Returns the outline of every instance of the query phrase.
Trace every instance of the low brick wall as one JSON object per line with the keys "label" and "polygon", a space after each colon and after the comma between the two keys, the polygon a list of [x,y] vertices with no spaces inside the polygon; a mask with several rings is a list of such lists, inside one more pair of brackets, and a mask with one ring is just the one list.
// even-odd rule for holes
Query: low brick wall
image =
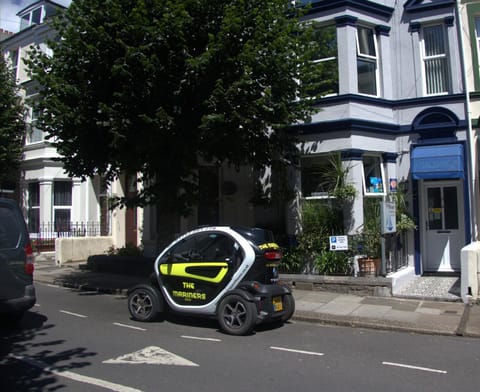
{"label": "low brick wall", "polygon": [[363,296],[367,296],[392,297],[392,283],[390,279],[381,277],[361,277],[339,276],[302,275],[284,274],[280,274],[280,280],[292,287],[302,290],[326,291]]}
{"label": "low brick wall", "polygon": [[68,262],[77,261],[83,261],[87,260],[89,256],[94,255],[102,254],[106,253],[108,249],[114,245],[113,237],[101,236],[97,236],[95,237],[77,237],[57,238],[55,241],[55,260],[58,265],[61,265]]}

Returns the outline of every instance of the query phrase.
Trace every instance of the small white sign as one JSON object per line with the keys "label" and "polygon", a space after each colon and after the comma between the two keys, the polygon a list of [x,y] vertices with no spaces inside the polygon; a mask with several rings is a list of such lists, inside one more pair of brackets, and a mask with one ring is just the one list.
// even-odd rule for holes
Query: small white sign
{"label": "small white sign", "polygon": [[396,207],[395,202],[383,202],[382,205],[381,218],[382,216],[382,234],[388,234],[396,232]]}
{"label": "small white sign", "polygon": [[348,250],[348,236],[344,235],[339,235],[341,236],[330,236],[329,239],[330,245],[330,249],[331,251],[344,250]]}

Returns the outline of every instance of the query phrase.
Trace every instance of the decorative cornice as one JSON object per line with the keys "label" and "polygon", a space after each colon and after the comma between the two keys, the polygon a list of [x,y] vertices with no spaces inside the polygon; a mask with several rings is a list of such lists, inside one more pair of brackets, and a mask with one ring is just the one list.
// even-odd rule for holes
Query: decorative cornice
{"label": "decorative cornice", "polygon": [[308,4],[310,5],[309,14],[328,11],[334,9],[341,8],[341,7],[364,12],[367,12],[373,15],[384,18],[390,18],[394,12],[394,8],[366,0],[302,0],[298,2],[303,5]]}
{"label": "decorative cornice", "polygon": [[358,149],[344,149],[346,150],[341,150],[341,157],[342,161],[362,160],[363,156],[364,150]]}
{"label": "decorative cornice", "polygon": [[397,153],[386,152],[382,154],[383,161],[387,163],[396,163],[396,160],[399,154]]}
{"label": "decorative cornice", "polygon": [[452,103],[465,102],[465,94],[455,94],[431,96],[415,98],[410,98],[398,100],[390,100],[362,95],[356,94],[346,94],[322,98],[318,100],[317,105],[318,107],[351,103],[356,103],[372,105],[384,108],[397,109],[404,107],[427,105],[447,105]]}
{"label": "decorative cornice", "polygon": [[354,26],[356,26],[358,19],[358,18],[352,16],[344,15],[345,16],[341,16],[334,18],[337,27]]}
{"label": "decorative cornice", "polygon": [[421,28],[421,23],[419,22],[411,22],[409,26],[411,32],[419,32]]}
{"label": "decorative cornice", "polygon": [[404,4],[404,8],[407,13],[412,13],[426,11],[430,11],[436,9],[446,8],[446,7],[450,8],[455,6],[455,0],[439,0],[435,1],[413,0],[409,0]]}
{"label": "decorative cornice", "polygon": [[447,16],[449,17],[445,17],[444,21],[446,26],[448,27],[452,27],[454,26],[454,22],[455,20],[454,16]]}
{"label": "decorative cornice", "polygon": [[391,27],[383,25],[379,25],[375,26],[376,35],[389,36],[390,34]]}

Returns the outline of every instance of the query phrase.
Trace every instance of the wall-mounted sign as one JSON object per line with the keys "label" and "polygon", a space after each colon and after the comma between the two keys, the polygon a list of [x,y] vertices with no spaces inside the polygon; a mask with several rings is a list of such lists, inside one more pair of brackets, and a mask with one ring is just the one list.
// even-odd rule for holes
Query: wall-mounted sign
{"label": "wall-mounted sign", "polygon": [[395,202],[388,202],[384,201],[382,204],[381,214],[382,228],[382,234],[388,234],[396,232],[396,209]]}
{"label": "wall-mounted sign", "polygon": [[341,236],[330,236],[329,239],[330,245],[330,249],[331,251],[344,250],[348,250],[348,236],[344,235],[339,235]]}

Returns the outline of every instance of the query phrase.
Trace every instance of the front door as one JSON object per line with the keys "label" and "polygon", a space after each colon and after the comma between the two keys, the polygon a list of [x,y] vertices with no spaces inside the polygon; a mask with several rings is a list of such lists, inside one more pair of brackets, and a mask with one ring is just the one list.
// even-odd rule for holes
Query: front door
{"label": "front door", "polygon": [[460,252],[465,242],[464,219],[463,210],[464,212],[461,181],[425,181],[422,186],[423,204],[422,209],[423,213],[422,242],[422,250],[423,268],[425,272],[448,272],[460,270]]}

